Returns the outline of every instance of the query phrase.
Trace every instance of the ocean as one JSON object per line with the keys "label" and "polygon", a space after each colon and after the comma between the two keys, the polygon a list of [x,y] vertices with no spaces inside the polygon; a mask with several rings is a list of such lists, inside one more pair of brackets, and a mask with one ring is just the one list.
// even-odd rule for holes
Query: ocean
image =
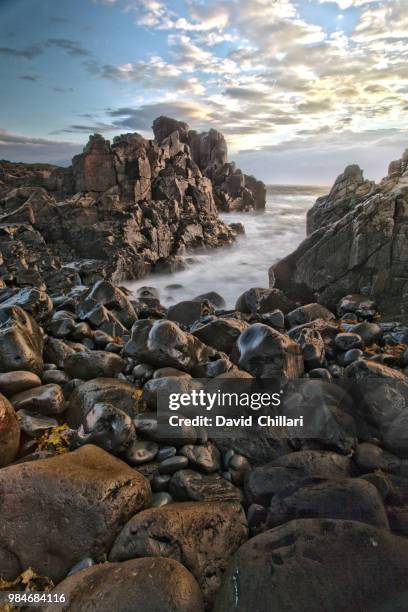
{"label": "ocean", "polygon": [[233,307],[238,296],[244,291],[252,287],[268,287],[268,270],[271,265],[294,250],[305,237],[306,225],[306,212],[314,203],[317,197],[328,192],[328,187],[270,185],[267,190],[267,201],[265,213],[222,213],[221,218],[227,223],[241,222],[245,228],[245,235],[239,236],[235,244],[229,247],[201,252],[194,251],[190,254],[194,260],[186,269],[172,274],[152,274],[139,280],[125,283],[128,288],[134,291],[143,286],[153,286],[159,290],[161,302],[167,306],[210,291],[216,291],[224,297],[228,307]]}

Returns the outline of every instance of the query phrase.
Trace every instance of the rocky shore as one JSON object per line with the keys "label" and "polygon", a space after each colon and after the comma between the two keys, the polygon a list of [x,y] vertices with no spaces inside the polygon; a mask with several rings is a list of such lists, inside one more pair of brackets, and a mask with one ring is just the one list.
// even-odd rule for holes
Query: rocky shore
{"label": "rocky shore", "polygon": [[[191,169],[181,207],[195,206],[215,224],[208,234],[230,236],[230,230],[217,219],[211,185],[198,166],[210,164],[215,135],[197,136],[162,120],[155,124],[155,144],[129,135],[111,146],[96,136],[68,170],[37,170],[62,194],[73,177],[84,194],[57,206],[46,187],[38,187],[15,209],[22,185],[10,199],[12,211],[0,231],[19,240],[19,250],[32,243],[20,234],[31,233],[46,245],[34,261],[20,250],[20,259],[2,247],[4,277],[0,304],[0,590],[43,591],[65,596],[67,601],[43,607],[47,610],[129,610],[187,612],[286,612],[290,610],[347,612],[357,610],[406,612],[408,605],[408,328],[399,315],[394,320],[377,305],[390,303],[385,295],[354,286],[334,300],[334,291],[315,295],[307,274],[300,284],[300,261],[319,240],[329,240],[350,215],[386,215],[376,200],[397,202],[398,231],[390,238],[404,278],[401,236],[405,233],[403,173],[377,188],[363,184],[354,169],[344,174],[348,192],[350,172],[360,181],[359,200],[350,199],[350,211],[338,212],[333,202],[346,206],[339,180],[330,196],[318,202],[308,217],[311,235],[295,254],[273,268],[277,286],[247,289],[238,299],[234,309],[226,310],[222,295],[214,292],[164,308],[155,287],[143,287],[135,296],[115,282],[119,258],[112,264],[105,244],[97,275],[88,283],[77,269],[68,283],[52,283],[65,267],[51,268],[51,243],[63,253],[69,240],[65,234],[46,243],[43,235],[54,230],[52,218],[77,220],[78,233],[69,248],[98,248],[103,227],[118,227],[129,239],[128,212],[121,209],[96,225],[82,223],[115,199],[115,180],[133,193],[162,188],[167,215],[172,198],[164,192],[180,182],[173,177],[178,163]],[[313,424],[313,436],[254,429],[233,437],[212,438],[204,428],[180,427],[172,439],[161,434],[156,414],[159,393],[188,391],[194,388],[271,378],[280,379],[283,389],[283,411],[288,415],[305,414]],[[144,170],[130,182],[125,151],[134,151],[135,139],[146,154],[146,168],[157,149],[175,146],[179,152],[166,157],[166,172],[145,183]],[[390,286],[397,287],[393,267],[387,267]],[[147,207],[141,209],[140,223],[147,223]],[[358,268],[359,278],[367,279],[365,264]],[[179,226],[178,240],[190,246]],[[32,210],[36,220],[20,220]],[[120,274],[126,275],[130,268],[121,263]],[[341,278],[355,279],[355,269]],[[158,221],[157,236],[166,231]],[[94,244],[87,232],[96,231]],[[396,304],[393,313],[406,312]]]}

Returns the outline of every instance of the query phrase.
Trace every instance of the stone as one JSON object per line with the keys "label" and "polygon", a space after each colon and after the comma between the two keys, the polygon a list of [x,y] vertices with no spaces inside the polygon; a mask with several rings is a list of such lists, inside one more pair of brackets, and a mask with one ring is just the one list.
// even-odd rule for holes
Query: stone
{"label": "stone", "polygon": [[292,311],[286,314],[286,318],[290,328],[320,319],[319,320],[329,321],[335,318],[334,314],[328,310],[325,306],[317,303],[311,303],[299,307]]}
{"label": "stone", "polygon": [[[43,608],[45,612],[73,612],[90,608],[96,609],[100,612],[125,612],[137,608],[145,612],[157,612],[167,610],[174,612],[204,612],[202,595],[195,579],[180,563],[171,559],[157,558],[131,559],[123,563],[104,563],[84,569],[65,579],[50,593],[56,597],[63,593],[66,597],[66,603],[53,603]],[[160,577],[160,588],[158,588],[158,577]]]}
{"label": "stone", "polygon": [[383,331],[379,325],[375,323],[371,323],[367,321],[362,322],[350,326],[349,331],[356,334],[360,336],[365,346],[369,346],[380,341],[383,335]]}
{"label": "stone", "polygon": [[289,484],[273,496],[269,507],[267,523],[268,527],[273,527],[299,518],[323,518],[358,521],[372,525],[381,529],[389,529],[388,521],[383,502],[375,486],[367,481],[360,479],[344,479],[328,480],[317,478],[313,478]]}
{"label": "stone", "polygon": [[112,404],[104,402],[97,402],[86,414],[83,421],[80,425],[77,432],[77,441],[79,445],[89,444],[93,444],[102,448],[108,452],[117,455],[127,452],[135,440],[135,431],[132,419],[129,415]]}
{"label": "stone", "polygon": [[226,303],[223,297],[218,293],[214,291],[210,291],[210,292],[198,295],[192,300],[201,302],[205,300],[209,302],[215,309],[222,309],[226,307]]}
{"label": "stone", "polygon": [[156,458],[159,450],[159,446],[154,442],[150,441],[138,440],[133,442],[126,452],[125,458],[126,462],[131,465],[135,466],[152,461]]}
{"label": "stone", "polygon": [[21,289],[15,290],[11,296],[3,300],[2,295],[0,291],[0,309],[7,309],[11,307],[18,306],[22,308],[31,315],[34,319],[40,323],[48,319],[53,309],[53,305],[52,301],[46,292],[42,289],[31,287],[25,287]]}
{"label": "stone", "polygon": [[239,352],[239,359],[238,363],[239,367],[260,378],[270,378],[279,377],[285,380],[300,378],[304,369],[300,346],[288,337],[269,327],[260,323],[255,323],[247,328],[239,337],[237,344]]}
{"label": "stone", "polygon": [[180,450],[180,454],[185,456],[188,460],[189,465],[196,470],[206,474],[209,474],[220,470],[221,466],[220,457],[220,453],[216,446],[210,442],[205,443],[207,444],[197,445],[185,445]]}
{"label": "stone", "polygon": [[176,472],[172,477],[169,484],[169,492],[176,501],[210,501],[214,500],[225,501],[241,501],[241,493],[239,489],[217,474],[204,475],[189,469],[184,469]]}
{"label": "stone", "polygon": [[316,330],[309,328],[303,328],[292,338],[300,345],[305,366],[309,370],[319,368],[323,365],[325,358],[325,343],[320,333]]}
{"label": "stone", "polygon": [[19,449],[20,439],[20,425],[13,407],[6,397],[0,394],[0,469],[12,462],[15,458]]}
{"label": "stone", "polygon": [[76,387],[70,398],[66,414],[67,421],[71,427],[77,428],[96,403],[103,402],[109,403],[133,417],[140,411],[139,400],[140,394],[138,395],[134,386],[127,382],[109,378],[97,378],[92,380],[85,382]]}
{"label": "stone", "polygon": [[169,493],[165,492],[157,492],[159,493],[155,493],[152,497],[152,505],[151,503],[152,508],[157,508],[165,506],[169,504],[173,503],[173,499],[171,495]]}
{"label": "stone", "polygon": [[332,451],[303,450],[282,456],[267,464],[255,468],[246,475],[244,486],[246,502],[268,506],[272,497],[290,483],[297,482],[307,478],[323,478],[330,479],[343,478],[351,474],[352,466],[350,459]]}
{"label": "stone", "polygon": [[22,432],[31,438],[39,438],[48,430],[52,429],[58,426],[58,421],[54,418],[22,409],[17,411],[17,415]]}
{"label": "stone", "polygon": [[[217,597],[214,612],[222,612],[233,609],[237,612],[263,612],[267,610],[301,610],[305,612],[315,612],[317,600],[320,609],[338,612],[370,608],[370,612],[384,612],[392,601],[393,612],[403,612],[406,607],[406,594],[403,576],[407,562],[408,546],[406,540],[381,529],[358,522],[333,520],[304,519],[291,522],[256,536],[243,545],[229,563],[222,585]],[[370,572],[366,571],[369,564]]]}
{"label": "stone", "polygon": [[28,567],[58,582],[64,578],[72,566],[88,555],[97,560],[109,551],[117,534],[130,517],[150,503],[150,486],[142,476],[121,461],[93,445],[87,445],[78,450],[46,459],[6,467],[0,471],[0,491],[2,502],[0,510],[0,574],[6,579],[13,580]]}
{"label": "stone", "polygon": [[401,460],[396,456],[386,451],[380,447],[370,442],[361,442],[356,448],[353,459],[359,470],[363,474],[378,470],[398,474],[401,467]]}
{"label": "stone", "polygon": [[281,310],[285,315],[293,308],[294,304],[278,289],[256,288],[251,288],[243,293],[238,299],[235,306],[235,309],[241,312],[249,314],[262,314],[272,312],[277,309]]}
{"label": "stone", "polygon": [[359,349],[363,348],[363,342],[361,336],[355,333],[340,333],[335,337],[334,341],[336,348],[340,351],[347,351],[353,349]]}
{"label": "stone", "polygon": [[205,344],[210,346],[217,350],[225,353],[229,355],[232,351],[235,344],[238,338],[243,331],[249,327],[246,322],[236,319],[229,319],[219,318],[206,322],[194,325],[191,331],[194,335]]}
{"label": "stone", "polygon": [[56,369],[49,369],[51,370],[44,371],[42,375],[42,380],[44,384],[54,384],[63,385],[71,380],[70,378],[64,371]]}
{"label": "stone", "polygon": [[8,398],[19,393],[41,385],[41,378],[32,372],[24,371],[12,371],[14,372],[0,373],[0,392]]}
{"label": "stone", "polygon": [[184,422],[180,425],[170,425],[165,419],[159,422],[157,416],[157,411],[152,412],[140,412],[134,419],[134,423],[138,434],[139,432],[142,436],[167,446],[174,446],[178,448],[188,444],[194,444],[197,439],[197,433],[194,427],[185,424]]}
{"label": "stone", "polygon": [[65,401],[62,389],[59,385],[52,384],[45,385],[24,391],[13,396],[10,400],[16,410],[22,409],[38,413],[45,416],[53,416],[62,414],[66,408]]}
{"label": "stone", "polygon": [[171,321],[173,321],[183,326],[188,327],[201,318],[213,313],[215,308],[206,300],[199,301],[197,300],[185,300],[169,307],[167,314],[167,318]]}
{"label": "stone", "polygon": [[150,557],[166,557],[181,562],[195,577],[203,593],[207,606],[211,605],[221,582],[222,575],[231,556],[247,538],[247,530],[245,514],[238,503],[213,502],[176,503],[146,510],[133,517],[124,527],[115,542],[108,558],[112,561],[123,561],[131,558]]}
{"label": "stone", "polygon": [[142,320],[137,322],[132,326],[131,338],[125,346],[125,355],[157,367],[173,367],[183,371],[190,372],[192,368],[200,363],[208,361],[216,355],[215,350],[208,347],[192,335],[182,331],[173,321],[162,321]]}
{"label": "stone", "polygon": [[190,393],[194,389],[198,390],[202,388],[201,384],[190,377],[178,376],[162,376],[164,377],[150,379],[143,387],[143,399],[147,404],[148,407],[152,409],[163,407],[163,402],[167,408],[169,396],[172,394]]}
{"label": "stone", "polygon": [[113,377],[122,372],[125,367],[126,363],[122,358],[115,354],[102,351],[92,351],[88,352],[78,352],[68,356],[64,362],[64,370],[73,378],[80,378],[84,380],[89,380],[100,377],[108,378]]}
{"label": "stone", "polygon": [[160,462],[158,469],[160,474],[173,474],[177,471],[186,468],[189,462],[187,457],[178,455],[166,459]]}
{"label": "stone", "polygon": [[35,320],[19,306],[15,306],[10,308],[0,310],[0,372],[19,371],[29,371],[35,374],[39,374],[42,370],[43,364],[43,358],[42,356],[44,343],[43,336],[39,327]]}

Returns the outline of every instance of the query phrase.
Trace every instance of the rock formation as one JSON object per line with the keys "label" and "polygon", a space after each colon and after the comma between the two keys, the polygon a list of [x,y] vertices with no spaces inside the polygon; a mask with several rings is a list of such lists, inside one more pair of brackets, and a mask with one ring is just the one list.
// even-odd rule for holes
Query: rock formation
{"label": "rock formation", "polygon": [[198,247],[208,248],[226,245],[233,241],[236,233],[218,218],[218,210],[263,208],[265,186],[252,177],[246,177],[227,162],[227,147],[223,135],[213,130],[201,135],[189,130],[187,124],[161,116],[153,124],[155,140],[148,140],[137,134],[125,134],[115,138],[112,144],[97,134],[91,136],[82,154],[75,156],[70,167],[62,168],[45,165],[0,163],[0,275],[11,285],[47,286],[51,293],[63,291],[80,282],[86,284],[105,277],[115,281],[140,278],[151,270],[176,268],[183,265],[182,257],[186,250]]}
{"label": "rock formation", "polygon": [[358,166],[349,166],[337,179],[328,196],[319,198],[308,214],[307,221],[308,236],[296,250],[271,268],[271,283],[294,298],[303,301],[316,301],[333,307],[341,296],[348,294],[363,294],[368,299],[374,300],[384,315],[404,321],[408,320],[408,149],[401,159],[390,164],[388,174],[378,185],[370,181],[364,180],[362,172]]}

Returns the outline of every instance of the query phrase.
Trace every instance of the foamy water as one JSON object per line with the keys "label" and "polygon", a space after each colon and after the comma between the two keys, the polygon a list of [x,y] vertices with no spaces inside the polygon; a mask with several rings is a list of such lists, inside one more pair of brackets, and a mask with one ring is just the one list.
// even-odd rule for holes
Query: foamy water
{"label": "foamy water", "polygon": [[[233,307],[237,298],[242,292],[251,287],[268,287],[268,268],[274,263],[294,250],[305,237],[306,213],[318,196],[326,191],[319,188],[304,188],[272,186],[268,188],[266,212],[260,214],[244,213],[232,213],[220,215],[226,223],[240,222],[244,225],[246,234],[239,237],[233,246],[198,254],[195,250],[191,253],[195,262],[182,271],[171,274],[152,274],[140,280],[125,283],[131,291],[147,285],[159,288],[162,304],[169,305],[211,291],[216,291],[224,297],[228,307]],[[173,289],[168,285],[176,285]]]}

